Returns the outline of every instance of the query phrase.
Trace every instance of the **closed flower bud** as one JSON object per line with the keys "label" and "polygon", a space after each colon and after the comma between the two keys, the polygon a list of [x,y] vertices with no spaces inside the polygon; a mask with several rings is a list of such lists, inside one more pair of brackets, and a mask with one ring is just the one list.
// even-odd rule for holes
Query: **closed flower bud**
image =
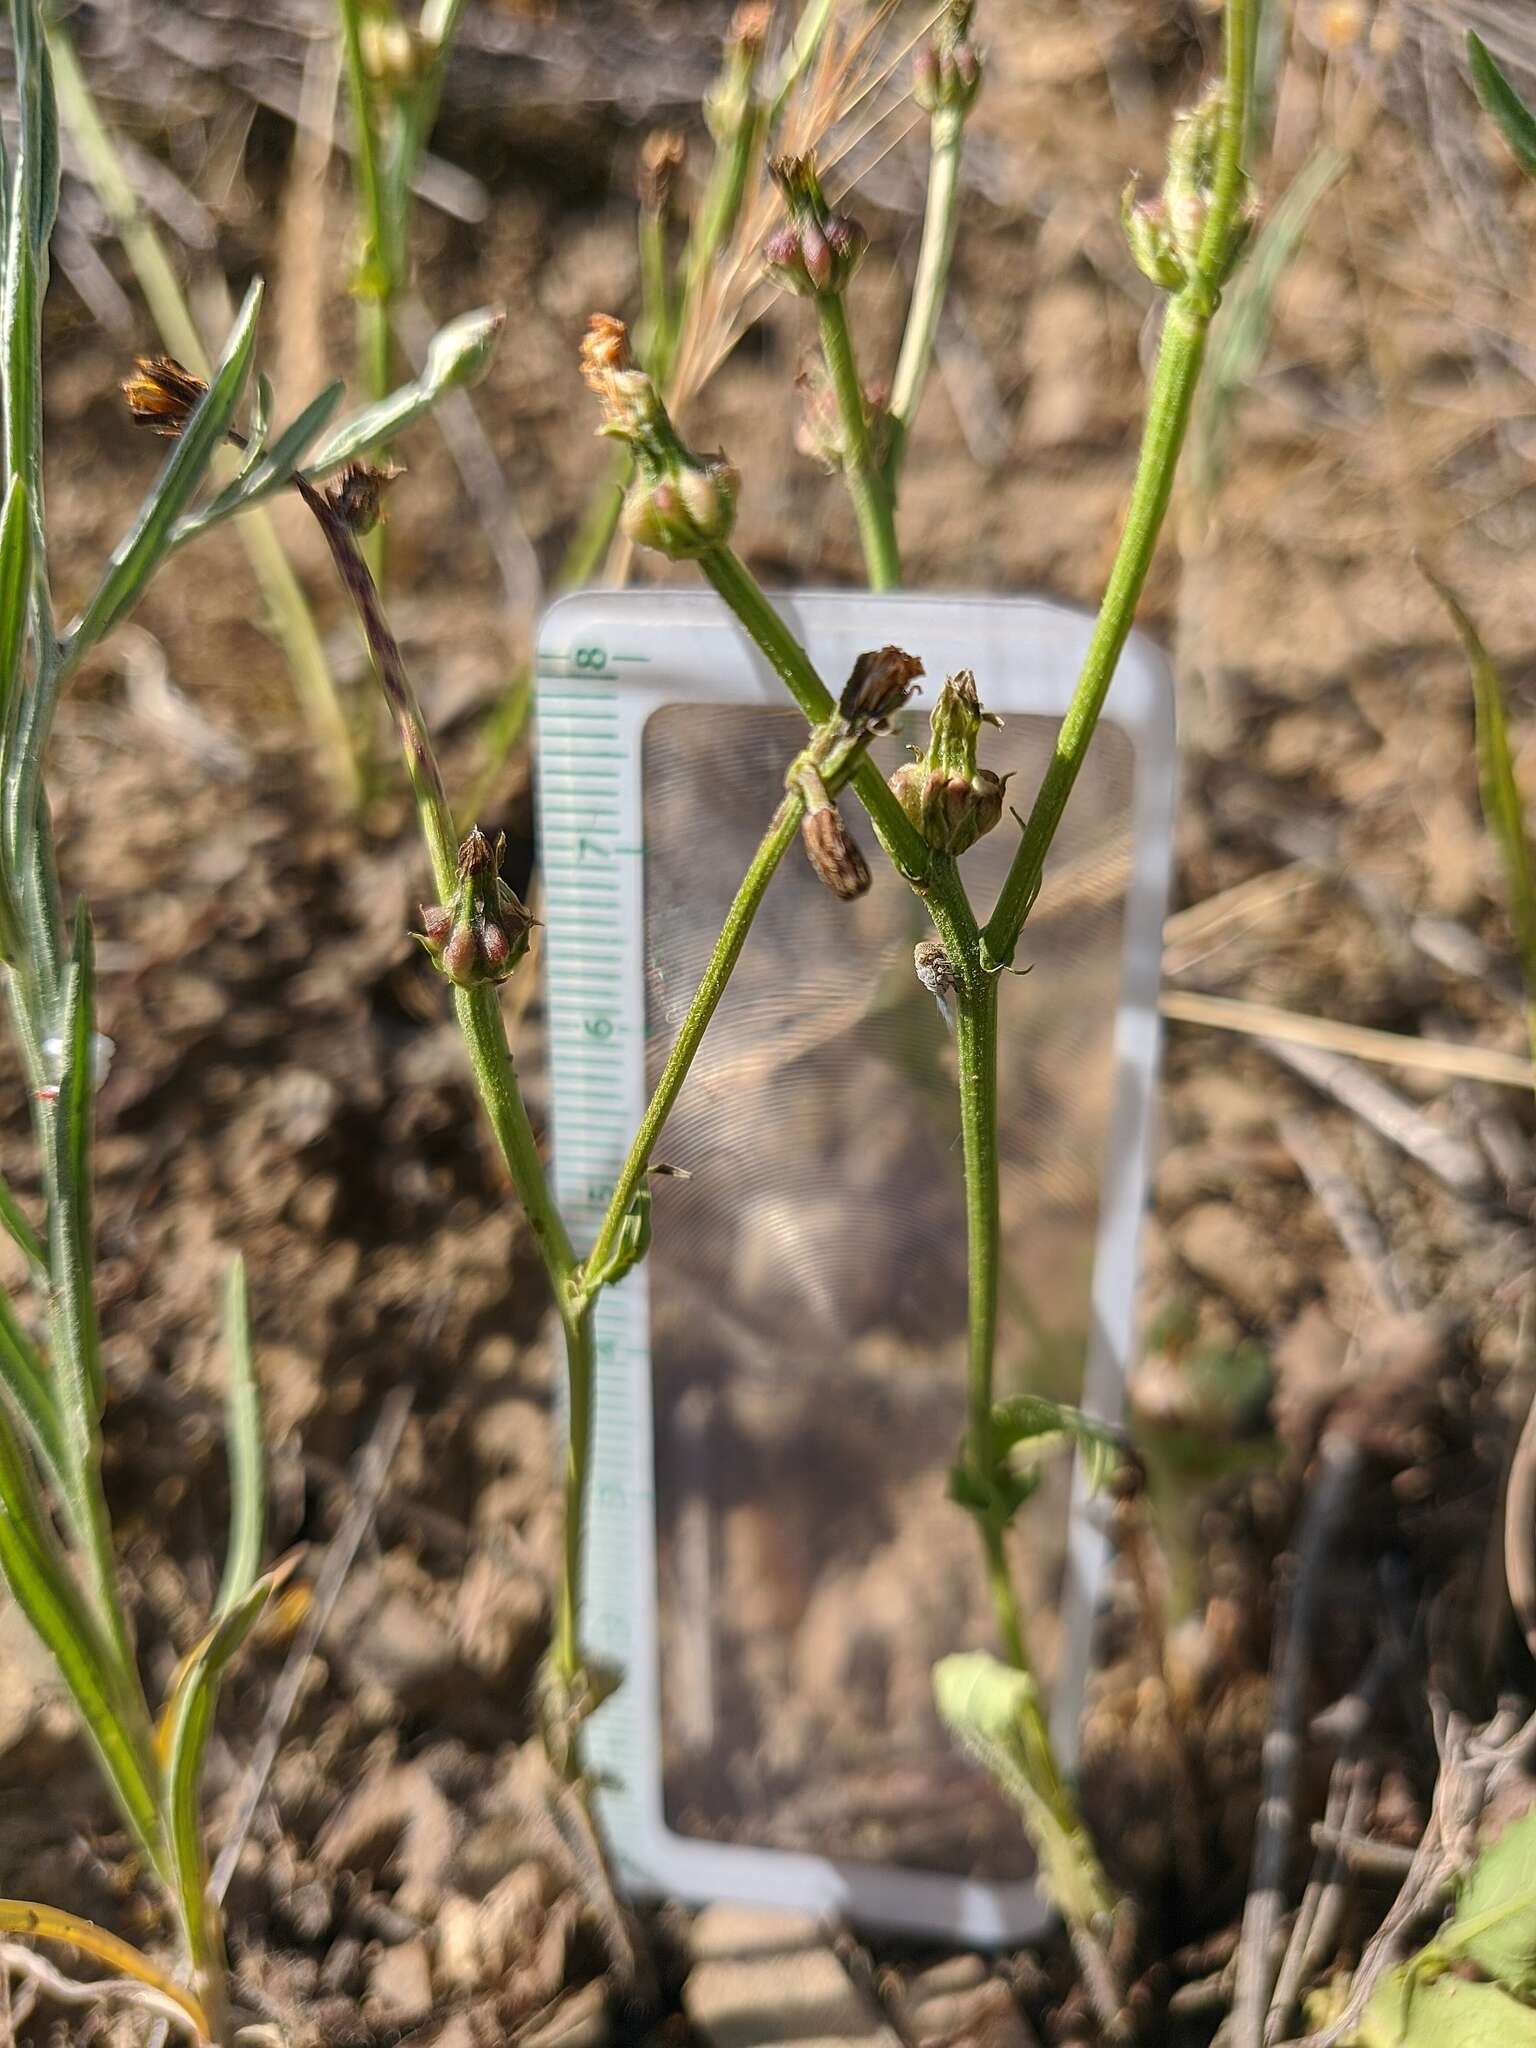
{"label": "closed flower bud", "polygon": [[894,645],[860,654],[839,698],[839,712],[845,722],[872,731],[883,730],[888,720],[907,703],[924,671],[922,662]]}
{"label": "closed flower bud", "polygon": [[675,560],[695,559],[725,542],[733,529],[740,474],[722,457],[709,457],[675,465],[673,473],[651,481],[641,475],[627,492],[621,516],[623,531],[632,539]]}
{"label": "closed flower bud", "polygon": [[838,295],[849,285],[867,250],[867,236],[857,221],[829,209],[811,158],[786,158],[769,166],[784,196],[788,218],[764,243],[762,253],[766,275],[781,287],[802,296]]}
{"label": "closed flower bud", "polygon": [[982,81],[982,62],[969,34],[974,7],[970,0],[954,0],[937,26],[933,36],[914,63],[913,95],[919,106],[930,113],[951,112],[963,120],[977,98]]}
{"label": "closed flower bud", "polygon": [[871,874],[863,853],[848,832],[836,807],[829,803],[825,807],[808,810],[802,822],[802,838],[810,865],[820,881],[840,900],[851,901],[863,896],[871,886]]}
{"label": "closed flower bud", "polygon": [[506,316],[501,308],[480,308],[457,317],[436,333],[428,349],[421,382],[433,392],[468,387],[478,382],[490,365]]}
{"label": "closed flower bud", "polygon": [[[1176,117],[1170,140],[1162,204],[1165,230],[1187,279],[1201,274],[1198,261],[1212,204],[1223,119],[1224,89],[1215,87],[1195,106]],[[1250,231],[1256,211],[1245,184],[1244,195],[1219,258],[1218,270],[1204,281],[1218,291],[1230,275]]]}
{"label": "closed flower bud", "polygon": [[1173,291],[1180,289],[1186,281],[1186,271],[1168,223],[1166,208],[1161,198],[1142,200],[1137,198],[1136,180],[1132,179],[1127,185],[1122,196],[1122,226],[1133,258],[1144,275],[1163,289]]}
{"label": "closed flower bud", "polygon": [[999,822],[1005,802],[1006,779],[977,766],[977,745],[982,724],[998,722],[980,706],[974,675],[963,670],[946,681],[931,716],[929,747],[924,755],[894,771],[889,784],[910,821],[933,850],[950,855],[960,855]]}
{"label": "closed flower bud", "polygon": [[493,843],[476,827],[459,848],[458,891],[452,904],[422,907],[419,940],[447,979],[463,988],[504,981],[526,954],[534,920],[500,873],[505,850],[504,834]]}

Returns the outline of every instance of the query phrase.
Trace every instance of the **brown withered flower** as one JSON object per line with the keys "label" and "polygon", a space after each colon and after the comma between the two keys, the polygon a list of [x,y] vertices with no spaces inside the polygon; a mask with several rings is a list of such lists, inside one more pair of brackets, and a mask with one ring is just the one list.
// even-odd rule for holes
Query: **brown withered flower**
{"label": "brown withered flower", "polygon": [[660,128],[650,131],[641,147],[636,180],[637,195],[640,206],[647,212],[659,215],[667,210],[674,181],[685,160],[686,139],[680,130]]}
{"label": "brown withered flower", "polygon": [[801,826],[803,844],[811,866],[820,881],[841,901],[851,901],[863,896],[871,886],[871,873],[861,849],[849,833],[835,805],[827,804],[807,811]]}
{"label": "brown withered flower", "polygon": [[170,356],[136,357],[133,374],[120,384],[134,423],[167,438],[179,438],[191,415],[208,390],[208,384]]}
{"label": "brown withered flower", "polygon": [[384,493],[405,471],[395,465],[376,467],[360,461],[347,465],[326,491],[327,502],[355,537],[365,537],[386,516],[381,507]]}
{"label": "brown withered flower", "polygon": [[601,397],[605,395],[608,381],[613,375],[630,371],[634,366],[627,327],[621,319],[604,313],[592,313],[580,347],[580,371],[587,385]]}
{"label": "brown withered flower", "polygon": [[844,720],[875,734],[887,731],[889,718],[905,704],[925,670],[922,661],[892,644],[859,654],[839,699],[839,711]]}

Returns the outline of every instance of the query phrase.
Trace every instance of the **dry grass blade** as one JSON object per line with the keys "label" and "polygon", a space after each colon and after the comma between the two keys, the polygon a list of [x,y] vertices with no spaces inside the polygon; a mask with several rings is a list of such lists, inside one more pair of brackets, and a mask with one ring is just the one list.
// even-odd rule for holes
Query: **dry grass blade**
{"label": "dry grass blade", "polygon": [[[0,1930],[66,1945],[107,1965],[119,1978],[154,1993],[159,2011],[166,2005],[174,2008],[180,2024],[191,2027],[197,2040],[209,2040],[207,2020],[200,2002],[140,1952],[107,1931],[67,1911],[29,1901],[0,1899]],[[93,1999],[103,1994],[109,1987],[92,1985],[84,1987]],[[16,1959],[7,1954],[7,1965]]]}
{"label": "dry grass blade", "polygon": [[1531,1087],[1531,1063],[1525,1056],[1441,1040],[1425,1039],[1303,1014],[1266,1004],[1189,992],[1168,991],[1160,998],[1160,1010],[1167,1019],[1336,1052],[1367,1061],[1520,1088]]}

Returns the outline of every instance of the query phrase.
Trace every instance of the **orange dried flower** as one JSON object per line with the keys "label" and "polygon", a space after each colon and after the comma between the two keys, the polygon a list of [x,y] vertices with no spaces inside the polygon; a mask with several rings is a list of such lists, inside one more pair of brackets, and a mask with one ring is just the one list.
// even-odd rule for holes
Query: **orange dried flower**
{"label": "orange dried flower", "polygon": [[178,438],[196,406],[207,393],[208,384],[169,355],[135,358],[134,374],[122,381],[121,388],[134,422],[166,438]]}

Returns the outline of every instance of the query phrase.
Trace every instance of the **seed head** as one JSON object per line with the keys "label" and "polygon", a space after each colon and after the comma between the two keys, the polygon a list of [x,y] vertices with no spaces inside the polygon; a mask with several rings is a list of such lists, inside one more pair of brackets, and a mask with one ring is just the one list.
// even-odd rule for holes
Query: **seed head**
{"label": "seed head", "polygon": [[808,810],[802,821],[802,839],[810,865],[820,881],[841,901],[851,901],[863,896],[871,886],[871,874],[864,854],[848,832],[835,805],[828,803],[823,807]]}
{"label": "seed head", "polygon": [[889,719],[908,701],[925,669],[921,661],[893,645],[859,655],[839,700],[839,713],[847,723],[874,734],[887,729]]}
{"label": "seed head", "polygon": [[360,461],[346,466],[326,492],[327,501],[354,536],[361,537],[370,533],[383,517],[382,502],[384,493],[405,471],[392,464],[379,468]]}
{"label": "seed head", "polygon": [[209,389],[207,383],[168,355],[135,358],[134,373],[120,384],[133,421],[166,438],[178,438],[191,415]]}

